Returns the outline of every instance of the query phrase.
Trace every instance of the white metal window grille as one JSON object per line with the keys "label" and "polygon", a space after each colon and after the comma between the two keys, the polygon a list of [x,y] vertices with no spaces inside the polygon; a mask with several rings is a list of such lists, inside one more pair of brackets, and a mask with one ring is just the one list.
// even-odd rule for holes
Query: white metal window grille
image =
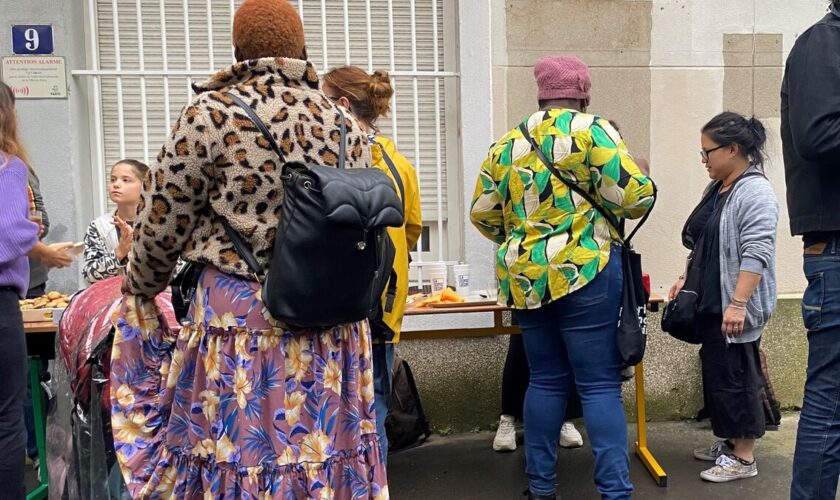
{"label": "white metal window grille", "polygon": [[[462,234],[458,128],[459,115],[456,5],[454,0],[292,0],[304,20],[309,58],[320,71],[351,63],[368,70],[381,69],[389,70],[395,90],[391,117],[378,123],[382,133],[396,140],[399,149],[414,165],[419,177],[424,224],[430,225],[429,240],[417,246],[429,250],[415,253],[415,260],[457,260],[461,246],[460,237],[449,237]],[[133,158],[152,163],[182,108],[193,97],[190,82],[203,79],[234,62],[230,34],[233,16],[241,0],[86,0],[90,69],[72,72],[75,77],[89,79],[91,94],[92,157],[94,161],[95,207],[99,212],[108,209],[106,184],[111,164],[122,158]]]}

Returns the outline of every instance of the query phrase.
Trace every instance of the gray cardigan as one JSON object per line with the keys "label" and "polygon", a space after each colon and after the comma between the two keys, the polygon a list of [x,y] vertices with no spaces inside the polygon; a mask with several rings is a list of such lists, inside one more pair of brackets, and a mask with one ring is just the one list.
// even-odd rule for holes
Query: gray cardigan
{"label": "gray cardigan", "polygon": [[[724,205],[720,220],[720,254],[722,307],[725,312],[731,302],[740,270],[761,275],[761,281],[748,301],[743,335],[731,339],[731,343],[746,343],[758,340],[764,327],[775,310],[776,302],[775,251],[779,208],[776,196],[768,179],[763,175],[750,175],[737,182]],[[758,168],[753,166],[746,173],[761,172]]]}

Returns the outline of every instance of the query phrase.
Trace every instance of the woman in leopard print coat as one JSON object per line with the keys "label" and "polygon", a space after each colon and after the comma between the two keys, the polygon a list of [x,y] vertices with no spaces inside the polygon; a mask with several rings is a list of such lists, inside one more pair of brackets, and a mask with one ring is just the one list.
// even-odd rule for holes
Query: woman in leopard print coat
{"label": "woman in leopard print coat", "polygon": [[[249,243],[264,270],[268,268],[283,196],[279,160],[255,127],[224,93],[233,93],[252,106],[276,138],[287,160],[336,166],[339,159],[339,110],[320,90],[316,70],[306,59],[301,19],[285,0],[247,0],[236,14],[233,36],[238,62],[195,88],[196,96],[184,110],[146,179],[124,286],[126,296],[116,326],[111,369],[112,424],[115,446],[127,486],[133,497],[222,498],[388,498],[387,484],[377,442],[370,340],[367,320],[323,330],[291,331],[272,320],[261,302],[259,289],[219,223],[224,218]],[[151,299],[165,288],[178,257],[205,265],[191,308],[179,334],[175,335]],[[357,168],[369,167],[370,155],[364,132],[348,113],[345,165]]]}

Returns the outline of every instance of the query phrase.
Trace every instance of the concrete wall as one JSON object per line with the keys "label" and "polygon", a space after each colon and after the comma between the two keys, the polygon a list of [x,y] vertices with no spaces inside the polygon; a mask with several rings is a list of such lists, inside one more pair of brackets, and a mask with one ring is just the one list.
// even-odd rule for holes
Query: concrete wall
{"label": "concrete wall", "polygon": [[646,229],[638,236],[637,245],[645,257],[646,268],[656,289],[664,292],[681,272],[685,254],[679,243],[679,234],[685,220],[708,180],[699,158],[699,130],[708,119],[726,108],[762,118],[770,134],[768,172],[777,190],[783,214],[779,232],[778,277],[781,292],[796,293],[804,290],[799,243],[789,236],[779,135],[779,92],[784,60],[797,35],[825,14],[826,0],[767,1],[763,0],[649,0],[493,0],[495,33],[506,33],[493,47],[493,94],[494,134],[498,137],[536,109],[536,87],[531,66],[540,56],[552,54],[576,54],[591,66],[593,78],[592,111],[617,121],[633,154],[651,159],[652,175],[660,189],[660,199]]}
{"label": "concrete wall", "polygon": [[774,185],[782,208],[779,229],[777,268],[780,291],[796,293],[803,291],[805,284],[801,271],[801,247],[799,241],[790,237],[787,215],[779,133],[779,91],[784,61],[797,35],[825,14],[827,2],[822,0],[774,1],[750,0],[715,1],[657,0],[652,4],[651,93],[651,161],[654,177],[660,188],[661,199],[650,221],[651,227],[640,236],[639,245],[645,254],[655,284],[664,288],[670,285],[682,266],[684,253],[674,245],[663,245],[662,242],[676,242],[684,220],[708,179],[699,161],[699,128],[713,115],[725,109],[756,115],[765,122],[769,135],[767,171]]}
{"label": "concrete wall", "polygon": [[[82,2],[71,0],[0,0],[0,10],[3,22],[0,26],[0,55],[12,55],[10,24],[52,24],[54,37],[54,55],[65,56],[68,87],[68,99],[21,99],[16,103],[23,141],[31,157],[34,168],[40,177],[42,191],[52,226],[46,242],[80,241],[88,221],[92,219],[91,176],[89,156],[88,113],[84,90],[69,75],[70,70],[85,67],[85,29]],[[69,292],[75,291],[80,283],[78,266],[63,270],[53,270],[50,274],[48,288]]]}
{"label": "concrete wall", "polygon": [[466,202],[463,212],[465,232],[463,236],[465,259],[471,266],[471,280],[482,288],[494,277],[493,259],[494,245],[478,233],[469,222],[468,207],[487,147],[493,140],[493,126],[491,85],[492,75],[491,55],[499,40],[488,4],[491,0],[460,0],[458,4],[460,52],[459,57],[461,108],[461,138],[463,197]]}

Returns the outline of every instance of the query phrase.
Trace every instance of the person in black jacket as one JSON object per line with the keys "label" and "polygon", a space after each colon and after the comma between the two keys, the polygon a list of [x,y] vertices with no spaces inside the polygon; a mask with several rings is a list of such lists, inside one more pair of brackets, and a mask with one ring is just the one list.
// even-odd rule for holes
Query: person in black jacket
{"label": "person in black jacket", "polygon": [[804,270],[809,283],[802,300],[803,320],[808,331],[809,355],[804,398],[797,437],[790,499],[834,499],[840,473],[840,198],[837,194],[840,187],[840,0],[834,0],[829,13],[799,37],[788,58],[781,94],[782,130],[788,205],[792,235],[803,235],[804,251]]}

